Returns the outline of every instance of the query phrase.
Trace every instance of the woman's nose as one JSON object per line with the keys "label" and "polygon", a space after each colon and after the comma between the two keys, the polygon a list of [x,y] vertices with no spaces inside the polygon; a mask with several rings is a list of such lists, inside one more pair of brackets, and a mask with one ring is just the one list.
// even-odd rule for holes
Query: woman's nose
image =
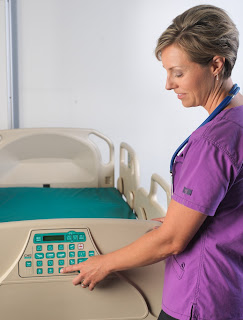
{"label": "woman's nose", "polygon": [[174,83],[168,75],[167,77],[165,87],[166,90],[170,90],[174,89],[175,85]]}

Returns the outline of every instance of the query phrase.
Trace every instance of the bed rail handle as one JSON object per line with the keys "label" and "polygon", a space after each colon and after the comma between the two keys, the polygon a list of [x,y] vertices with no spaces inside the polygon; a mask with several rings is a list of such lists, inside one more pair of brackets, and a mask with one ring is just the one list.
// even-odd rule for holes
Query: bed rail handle
{"label": "bed rail handle", "polygon": [[151,178],[151,182],[150,191],[148,197],[149,198],[153,201],[157,201],[157,195],[158,185],[162,188],[165,193],[166,193],[167,207],[167,209],[171,200],[171,196],[170,187],[166,180],[162,178],[162,177],[155,173],[154,173]]}
{"label": "bed rail handle", "polygon": [[131,146],[124,142],[123,141],[120,145],[120,174],[117,183],[117,187],[121,194],[124,194],[130,207],[133,209],[134,207],[135,195],[137,190],[139,186],[139,179],[140,175],[139,170],[139,163],[135,152]]}
{"label": "bed rail handle", "polygon": [[[101,133],[95,130],[91,129],[89,129],[87,134],[88,134],[89,139],[90,139],[90,135],[94,135],[100,138],[105,141],[108,145],[109,149],[109,163],[114,163],[114,146],[111,140],[107,137]],[[95,143],[93,140],[91,141]]]}

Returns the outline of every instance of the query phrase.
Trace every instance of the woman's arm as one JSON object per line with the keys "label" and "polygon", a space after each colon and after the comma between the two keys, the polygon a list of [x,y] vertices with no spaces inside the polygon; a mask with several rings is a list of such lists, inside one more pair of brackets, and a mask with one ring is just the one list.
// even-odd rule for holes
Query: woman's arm
{"label": "woman's arm", "polygon": [[76,285],[82,283],[83,286],[93,290],[96,284],[106,277],[110,273],[117,271],[125,270],[137,267],[148,265],[162,260],[173,254],[177,254],[183,251],[205,220],[207,216],[197,211],[188,208],[173,200],[172,200],[169,206],[167,214],[163,223],[159,228],[155,229],[139,238],[134,242],[127,246],[111,253],[104,255],[92,257],[86,261],[76,265],[63,268],[63,273],[69,272],[80,271],[79,275],[73,279],[73,284]]}

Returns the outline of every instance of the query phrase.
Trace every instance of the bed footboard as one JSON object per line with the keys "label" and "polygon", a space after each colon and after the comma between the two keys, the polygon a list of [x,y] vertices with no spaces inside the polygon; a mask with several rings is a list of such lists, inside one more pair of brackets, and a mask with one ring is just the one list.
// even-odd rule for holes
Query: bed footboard
{"label": "bed footboard", "polygon": [[88,319],[99,320],[129,320],[138,319],[155,320],[160,311],[163,283],[164,261],[150,266],[113,274],[99,284],[92,292],[79,286],[72,286],[72,279],[75,274],[60,274],[59,270],[63,263],[73,263],[93,255],[105,254],[125,246],[152,229],[159,223],[146,221],[108,219],[64,219],[62,220],[46,220],[0,223],[0,254],[1,258],[0,275],[0,301],[1,319],[16,320],[14,319],[37,320],[49,319],[58,320],[65,320],[71,318],[75,320],[84,320]]}

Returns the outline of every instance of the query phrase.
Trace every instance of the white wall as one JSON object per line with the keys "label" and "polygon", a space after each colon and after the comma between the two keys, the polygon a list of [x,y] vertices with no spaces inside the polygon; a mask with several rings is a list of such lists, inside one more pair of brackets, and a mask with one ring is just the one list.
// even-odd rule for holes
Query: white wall
{"label": "white wall", "polygon": [[0,0],[0,129],[7,129],[8,127],[8,104],[7,83],[7,57],[6,50],[7,52],[6,43],[6,31],[5,10],[5,5],[4,0]]}
{"label": "white wall", "polygon": [[[175,16],[192,6],[205,2],[223,7],[230,15],[243,33],[243,24],[242,20],[243,4],[240,0],[215,0],[211,1],[181,0],[166,1],[156,0],[18,0],[17,4],[19,87],[20,127],[83,127],[97,129],[109,137],[115,144],[117,159],[120,141],[126,141],[135,149],[139,157],[141,168],[141,185],[148,189],[152,172],[157,172],[169,181],[169,161],[174,150],[203,120],[207,115],[205,111],[199,108],[185,110],[173,92],[167,92],[164,88],[166,75],[161,66],[154,56],[154,51],[157,39]],[[243,88],[243,57],[241,48],[237,64],[232,79]]]}

